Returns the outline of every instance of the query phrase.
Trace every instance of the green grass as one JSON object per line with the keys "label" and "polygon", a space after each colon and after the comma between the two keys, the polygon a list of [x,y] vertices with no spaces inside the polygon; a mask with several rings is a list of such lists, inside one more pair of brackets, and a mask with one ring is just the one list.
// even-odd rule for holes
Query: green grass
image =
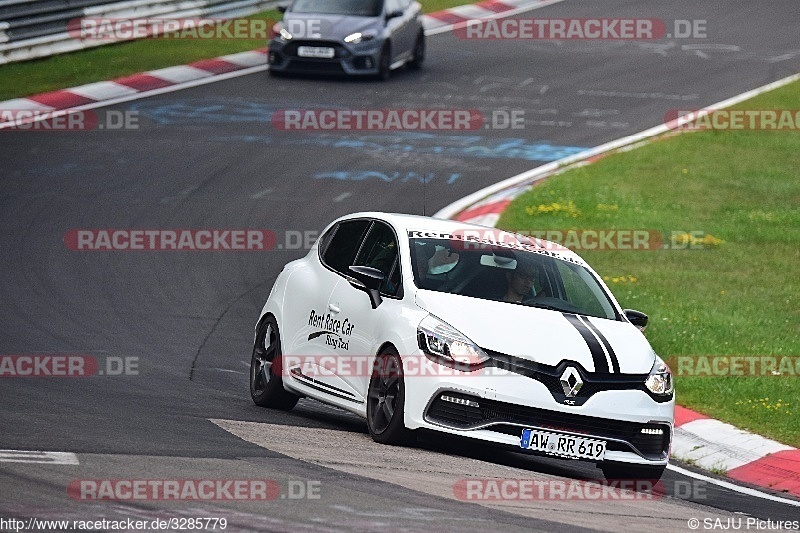
{"label": "green grass", "polygon": [[[265,47],[267,43],[262,39],[159,39],[155,38],[115,44],[29,61],[13,63],[0,66],[0,101],[121,77],[137,73]],[[465,0],[424,0],[422,9],[427,13],[473,2]],[[275,10],[257,14],[246,18],[280,20],[281,14]]]}
{"label": "green grass", "polygon": [[[0,101],[124,76],[150,70],[188,63],[202,59],[265,47],[267,43],[262,39],[162,39],[154,38],[107,45],[30,61],[7,64],[0,67]],[[247,18],[279,20],[280,12],[268,11]]]}
{"label": "green grass", "polygon": [[[610,155],[591,165],[575,168],[550,178],[515,200],[500,218],[499,227],[516,230],[567,229],[659,229],[668,235],[672,231],[700,231],[724,242],[703,249],[639,251],[578,251],[604,277],[623,307],[638,309],[651,315],[646,336],[659,354],[668,358],[690,355],[768,355],[800,357],[800,132],[796,131],[704,131],[670,136],[629,152]],[[800,374],[762,377],[677,377],[678,403],[794,446],[800,446]],[[738,105],[744,109],[796,109],[800,96],[800,83],[795,83]],[[578,217],[570,216],[569,209],[530,216],[525,207],[574,202]]]}

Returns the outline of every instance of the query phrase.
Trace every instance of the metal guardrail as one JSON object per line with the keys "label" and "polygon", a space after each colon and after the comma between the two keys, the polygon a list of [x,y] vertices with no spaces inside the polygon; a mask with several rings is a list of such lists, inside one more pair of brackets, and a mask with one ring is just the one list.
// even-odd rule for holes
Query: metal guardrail
{"label": "metal guardrail", "polygon": [[246,16],[275,7],[280,3],[276,0],[91,0],[0,0],[0,64],[49,56],[122,41],[130,39],[93,39],[81,40],[68,31],[70,21],[87,17],[128,18],[218,18],[223,19]]}

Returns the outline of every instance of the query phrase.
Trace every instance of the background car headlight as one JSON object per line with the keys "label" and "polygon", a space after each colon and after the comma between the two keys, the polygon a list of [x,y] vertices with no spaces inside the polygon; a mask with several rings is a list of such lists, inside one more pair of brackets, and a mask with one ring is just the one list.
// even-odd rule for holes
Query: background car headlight
{"label": "background car headlight", "polygon": [[418,341],[420,349],[428,356],[441,364],[452,365],[465,370],[473,370],[489,359],[488,355],[468,338],[460,332],[432,315],[428,315],[418,326]]}
{"label": "background car headlight", "polygon": [[660,357],[656,356],[655,362],[645,382],[646,387],[654,394],[662,396],[670,396],[674,391],[674,385],[670,368]]}
{"label": "background car headlight", "polygon": [[351,44],[358,44],[362,42],[371,40],[376,37],[376,33],[370,30],[363,32],[358,32],[351,34],[344,38],[344,42]]}

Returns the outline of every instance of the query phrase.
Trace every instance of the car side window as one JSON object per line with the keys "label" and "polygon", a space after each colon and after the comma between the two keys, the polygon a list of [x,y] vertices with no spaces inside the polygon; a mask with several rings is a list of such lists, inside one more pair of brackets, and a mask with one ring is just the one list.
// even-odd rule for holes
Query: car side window
{"label": "car side window", "polygon": [[343,222],[334,227],[332,236],[324,235],[322,243],[326,246],[322,252],[322,260],[324,264],[336,271],[343,274],[350,275],[349,270],[349,266],[353,264],[354,258],[360,246],[364,236],[370,224],[369,220],[358,219]]}
{"label": "car side window", "polygon": [[403,7],[401,6],[402,2],[401,0],[386,0],[386,4],[385,8],[387,14],[403,10]]}
{"label": "car side window", "polygon": [[375,222],[364,241],[354,264],[378,269],[385,275],[386,279],[380,292],[390,295],[395,295],[399,292],[400,278],[398,244],[393,230],[385,224],[380,222]]}

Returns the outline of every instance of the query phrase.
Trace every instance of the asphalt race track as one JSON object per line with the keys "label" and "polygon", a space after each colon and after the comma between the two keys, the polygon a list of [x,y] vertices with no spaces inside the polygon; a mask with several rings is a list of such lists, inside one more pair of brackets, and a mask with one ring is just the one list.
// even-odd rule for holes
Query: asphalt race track
{"label": "asphalt race track", "polygon": [[[454,496],[453,485],[470,474],[485,478],[532,478],[558,481],[603,479],[599,470],[587,464],[535,458],[427,438],[411,450],[374,445],[359,418],[306,399],[289,414],[256,408],[248,396],[248,372],[254,321],[282,265],[305,253],[297,236],[312,237],[336,216],[364,209],[429,214],[476,190],[539,165],[662,123],[669,110],[700,108],[800,71],[800,11],[794,1],[659,2],[566,0],[519,17],[556,18],[622,17],[706,20],[707,38],[648,41],[534,41],[462,40],[450,32],[429,37],[427,63],[421,72],[399,70],[389,82],[271,77],[261,72],[96,111],[138,112],[137,131],[0,132],[1,189],[0,210],[0,354],[90,355],[101,364],[102,376],[58,378],[0,377],[0,449],[75,452],[79,465],[8,461],[0,452],[0,517],[100,518],[225,517],[230,530],[304,530],[573,531],[587,530],[686,531],[689,518],[797,520],[799,508],[735,492],[667,470],[663,498],[622,501],[462,501]],[[273,112],[284,109],[476,109],[495,126],[512,110],[524,110],[524,127],[437,132],[281,131],[269,123]],[[67,495],[69,482],[90,479],[267,479],[277,481],[282,495],[271,501],[84,501]],[[73,229],[268,229],[278,240],[272,251],[73,251],[64,238]],[[128,371],[116,376],[119,361],[128,361]]]}

